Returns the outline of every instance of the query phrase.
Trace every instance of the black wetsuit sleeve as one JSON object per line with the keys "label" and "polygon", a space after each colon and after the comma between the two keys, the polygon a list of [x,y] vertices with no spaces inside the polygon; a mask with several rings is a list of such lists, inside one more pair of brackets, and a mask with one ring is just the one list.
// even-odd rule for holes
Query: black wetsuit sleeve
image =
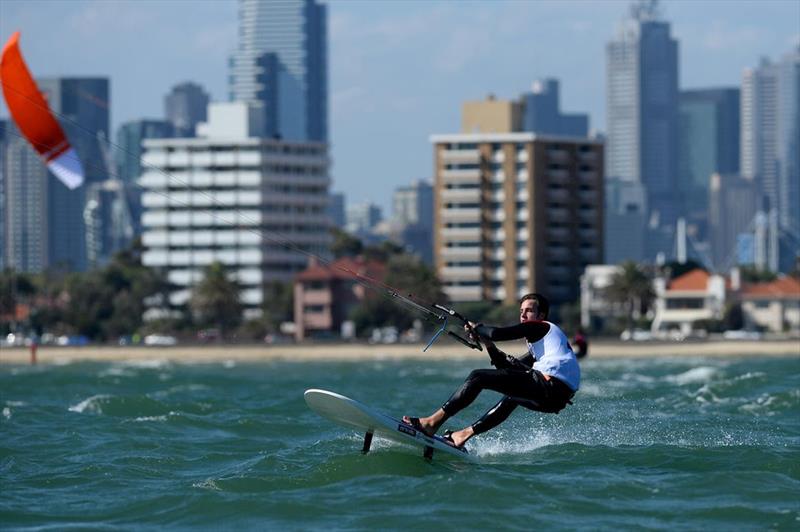
{"label": "black wetsuit sleeve", "polygon": [[492,341],[504,341],[524,338],[531,343],[535,343],[544,337],[550,329],[549,323],[542,321],[533,321],[529,322],[525,322],[506,327],[495,327],[479,324],[475,329],[476,333]]}
{"label": "black wetsuit sleeve", "polygon": [[531,368],[532,368],[535,361],[535,359],[531,353],[530,352],[526,352],[526,353],[518,358],[518,360],[527,366]]}
{"label": "black wetsuit sleeve", "polygon": [[499,369],[514,369],[520,371],[528,371],[532,368],[535,361],[533,356],[529,353],[524,354],[518,358],[507,354],[497,348],[495,344],[491,342],[486,342],[486,346],[492,365]]}

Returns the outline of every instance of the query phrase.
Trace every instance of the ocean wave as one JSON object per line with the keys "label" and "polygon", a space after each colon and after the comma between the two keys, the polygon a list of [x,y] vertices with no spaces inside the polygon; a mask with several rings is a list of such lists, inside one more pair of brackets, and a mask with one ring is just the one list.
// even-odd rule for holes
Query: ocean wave
{"label": "ocean wave", "polygon": [[90,413],[103,414],[102,405],[104,401],[111,398],[112,396],[104,394],[97,395],[94,395],[68,408],[69,412],[82,413]]}
{"label": "ocean wave", "polygon": [[171,364],[169,360],[165,359],[145,359],[143,360],[128,360],[120,363],[121,367],[125,367],[143,369],[161,369],[166,367]]}
{"label": "ocean wave", "polygon": [[121,417],[150,417],[166,415],[172,410],[167,404],[147,396],[115,396],[107,394],[98,394],[85,399],[77,404],[69,407],[69,411],[84,414],[98,414]]}
{"label": "ocean wave", "polygon": [[666,381],[676,384],[681,385],[700,383],[708,383],[719,373],[719,369],[714,367],[706,366],[701,366],[676,375],[669,375],[665,377]]}

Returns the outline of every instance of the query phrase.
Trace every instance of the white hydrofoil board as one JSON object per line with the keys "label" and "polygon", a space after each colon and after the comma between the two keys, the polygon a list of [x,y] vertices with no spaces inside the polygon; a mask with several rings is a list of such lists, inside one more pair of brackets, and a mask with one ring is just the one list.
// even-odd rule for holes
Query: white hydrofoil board
{"label": "white hydrofoil board", "polygon": [[365,433],[365,439],[363,452],[368,452],[373,434],[377,434],[382,437],[396,442],[420,446],[424,448],[424,455],[428,458],[432,457],[433,451],[442,452],[462,459],[475,460],[464,448],[459,449],[451,445],[441,437],[437,435],[431,437],[401,421],[376,411],[352,399],[333,392],[317,389],[310,389],[304,392],[305,401],[310,408],[320,415],[338,424],[357,429]]}

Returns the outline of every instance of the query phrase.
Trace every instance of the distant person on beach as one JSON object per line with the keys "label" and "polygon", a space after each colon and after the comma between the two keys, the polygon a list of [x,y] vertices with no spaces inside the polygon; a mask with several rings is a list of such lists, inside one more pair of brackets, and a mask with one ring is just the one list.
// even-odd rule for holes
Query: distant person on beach
{"label": "distant person on beach", "polygon": [[[519,406],[544,413],[557,413],[568,405],[580,385],[580,368],[566,336],[558,326],[546,320],[549,312],[549,302],[542,294],[530,293],[520,299],[520,324],[504,327],[493,327],[480,324],[471,324],[475,333],[487,349],[492,363],[496,369],[480,369],[472,371],[460,388],[435,412],[429,416],[420,418],[404,416],[403,422],[429,435],[435,434],[444,422],[472,403],[483,390],[491,390],[505,395],[500,401],[473,424],[457,431],[446,431],[443,437],[456,447],[461,447],[473,436],[486,432],[499,425]],[[527,352],[519,358],[507,355],[495,346],[494,341],[526,339]]]}
{"label": "distant person on beach", "polygon": [[581,359],[588,355],[588,341],[584,332],[580,327],[576,332],[572,344],[574,347],[574,351],[576,358]]}

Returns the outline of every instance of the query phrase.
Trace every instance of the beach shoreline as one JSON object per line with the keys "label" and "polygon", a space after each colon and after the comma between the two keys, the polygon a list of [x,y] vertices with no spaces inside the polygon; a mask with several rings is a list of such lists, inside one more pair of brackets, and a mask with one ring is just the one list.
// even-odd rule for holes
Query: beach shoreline
{"label": "beach shoreline", "polygon": [[[228,361],[358,361],[396,359],[402,360],[409,359],[443,360],[451,358],[479,360],[488,356],[483,352],[469,350],[458,344],[433,345],[427,352],[423,352],[424,344],[395,344],[335,343],[325,344],[305,343],[276,345],[230,345],[222,344],[180,345],[167,347],[123,346],[92,346],[76,347],[38,346],[36,357],[39,364],[59,364],[83,361],[167,360],[174,362],[195,363]],[[777,356],[800,357],[800,339],[779,340],[666,342],[625,342],[599,339],[591,344],[588,358],[703,357],[748,356]],[[0,352],[0,365],[13,364],[29,364],[31,360],[30,347],[4,347]],[[508,352],[516,354],[522,349],[509,348]]]}

